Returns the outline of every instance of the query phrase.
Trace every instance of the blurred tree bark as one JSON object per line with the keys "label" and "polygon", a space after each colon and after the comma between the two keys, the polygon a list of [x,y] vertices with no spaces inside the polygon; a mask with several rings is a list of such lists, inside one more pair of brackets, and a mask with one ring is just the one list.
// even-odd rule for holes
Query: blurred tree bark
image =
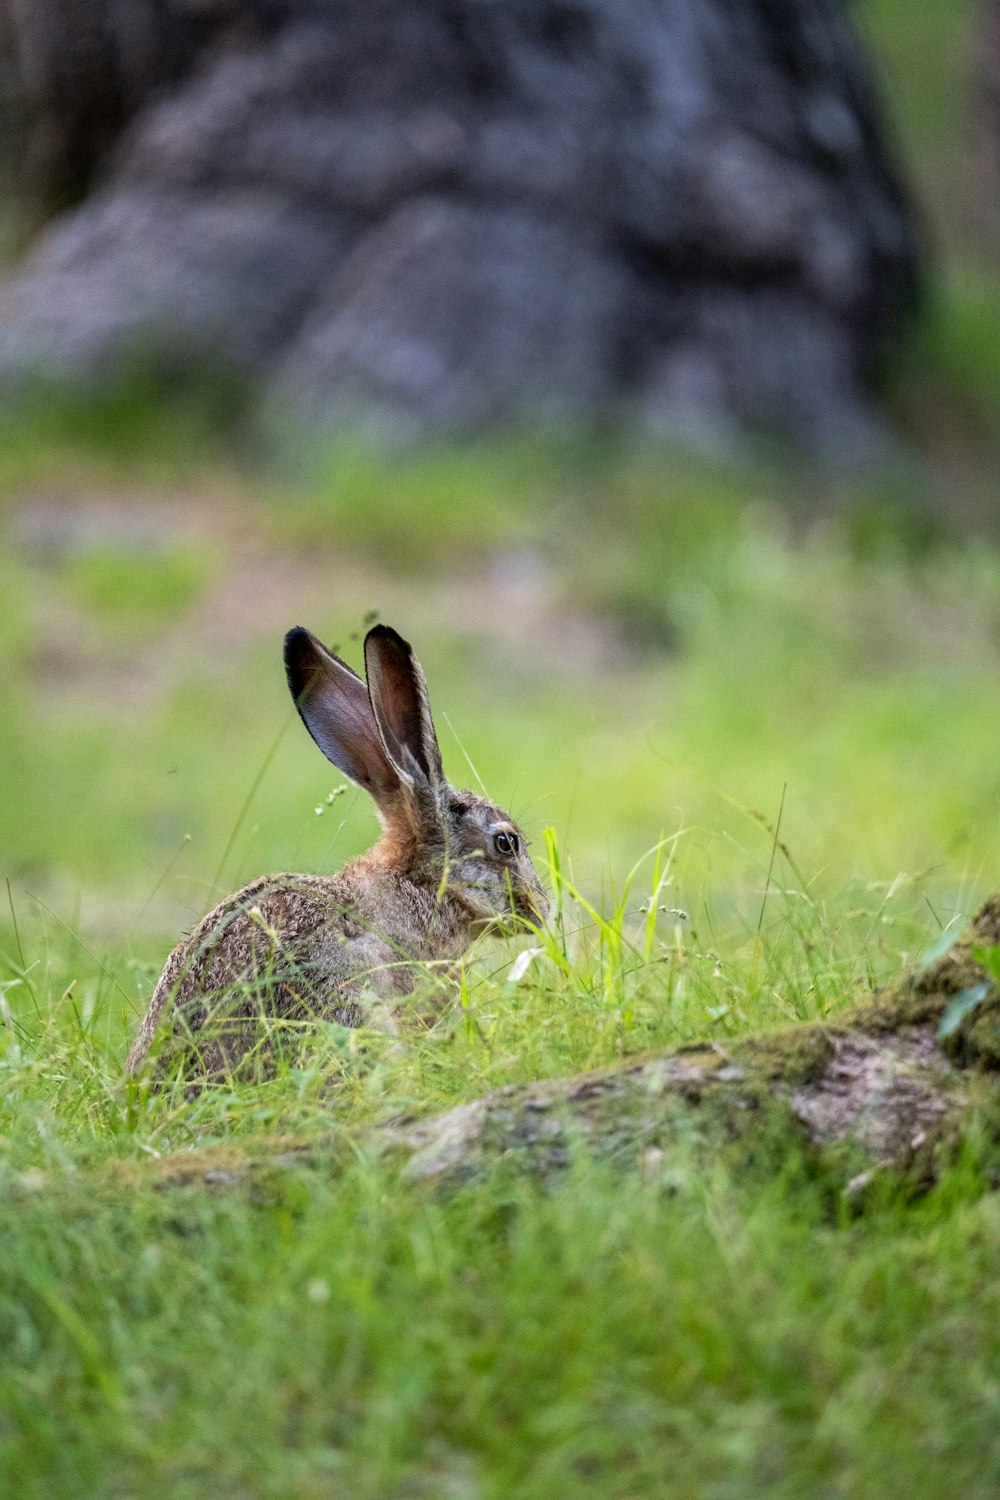
{"label": "blurred tree bark", "polygon": [[80,381],[106,377],[142,348],[175,376],[207,362],[241,370],[267,406],[327,427],[361,424],[393,440],[474,431],[507,421],[587,423],[627,411],[646,429],[726,450],[753,434],[786,436],[824,463],[848,463],[880,451],[883,432],[868,391],[872,370],[915,297],[917,252],[907,200],[883,145],[871,79],[840,0],[285,0],[0,0],[0,106],[8,166],[38,216],[61,210],[17,278],[0,288],[0,391],[50,373]]}
{"label": "blurred tree bark", "polygon": [[196,63],[203,50],[225,39],[247,39],[261,28],[267,6],[251,7],[238,0],[0,0],[0,56],[2,60],[5,139],[13,179],[37,213],[50,213],[82,197],[123,127],[158,90],[181,79]]}

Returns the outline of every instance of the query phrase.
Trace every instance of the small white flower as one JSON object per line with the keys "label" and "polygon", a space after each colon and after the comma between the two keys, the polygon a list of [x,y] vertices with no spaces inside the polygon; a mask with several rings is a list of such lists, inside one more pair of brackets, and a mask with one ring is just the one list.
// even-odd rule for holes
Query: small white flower
{"label": "small white flower", "polygon": [[530,947],[521,951],[514,960],[509,969],[506,982],[512,985],[517,984],[523,979],[535,958],[542,954],[543,949],[539,947]]}

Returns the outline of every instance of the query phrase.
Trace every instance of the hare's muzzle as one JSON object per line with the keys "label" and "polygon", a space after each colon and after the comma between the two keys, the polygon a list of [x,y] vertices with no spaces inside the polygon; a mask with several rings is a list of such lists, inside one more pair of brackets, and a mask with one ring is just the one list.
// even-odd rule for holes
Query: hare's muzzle
{"label": "hare's muzzle", "polygon": [[516,914],[533,926],[540,926],[544,924],[550,908],[548,900],[540,886],[535,889],[518,892],[515,902]]}

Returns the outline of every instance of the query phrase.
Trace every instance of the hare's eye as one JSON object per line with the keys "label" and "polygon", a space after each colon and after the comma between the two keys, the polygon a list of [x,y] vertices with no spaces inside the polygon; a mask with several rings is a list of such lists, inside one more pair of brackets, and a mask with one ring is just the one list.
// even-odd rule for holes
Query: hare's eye
{"label": "hare's eye", "polygon": [[494,837],[494,846],[497,852],[504,856],[513,856],[518,853],[519,843],[517,835],[513,833],[499,832]]}

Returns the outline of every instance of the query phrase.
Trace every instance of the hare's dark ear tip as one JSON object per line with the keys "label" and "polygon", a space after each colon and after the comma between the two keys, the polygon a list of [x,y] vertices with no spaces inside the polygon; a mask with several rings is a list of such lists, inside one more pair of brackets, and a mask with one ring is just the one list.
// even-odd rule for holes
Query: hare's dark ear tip
{"label": "hare's dark ear tip", "polygon": [[380,623],[372,627],[366,634],[363,648],[366,665],[370,667],[373,660],[380,661],[384,666],[393,663],[412,663],[415,656],[413,649],[409,642],[390,626]]}
{"label": "hare's dark ear tip", "polygon": [[366,647],[371,643],[377,645],[384,643],[397,644],[408,648],[408,643],[391,627],[382,623],[378,623],[370,628],[366,634],[364,643]]}
{"label": "hare's dark ear tip", "polygon": [[300,626],[295,626],[287,632],[284,639],[283,656],[287,680],[293,696],[297,699],[307,685],[311,673],[310,668],[315,668],[316,658],[313,638],[308,630]]}

